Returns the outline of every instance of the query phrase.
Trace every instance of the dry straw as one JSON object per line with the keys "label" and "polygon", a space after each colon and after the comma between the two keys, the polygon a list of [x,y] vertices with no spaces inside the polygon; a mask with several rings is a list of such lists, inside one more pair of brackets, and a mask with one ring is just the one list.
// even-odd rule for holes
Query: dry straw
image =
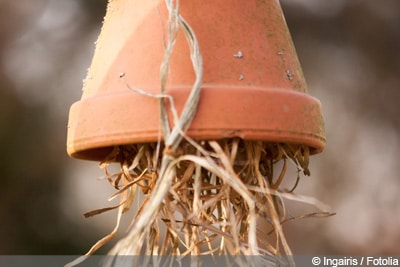
{"label": "dry straw", "polygon": [[[113,151],[99,166],[104,169],[107,179],[117,192],[108,199],[120,198],[118,206],[100,209],[86,213],[86,218],[114,209],[118,209],[117,223],[113,231],[95,244],[86,255],[72,262],[68,266],[76,265],[115,237],[119,228],[122,215],[131,209],[136,195],[141,195],[145,198],[136,210],[126,236],[117,242],[110,252],[109,255],[169,255],[179,259],[189,255],[268,255],[273,256],[292,255],[282,228],[282,223],[294,218],[287,216],[284,203],[285,199],[309,203],[322,208],[317,201],[293,194],[300,177],[300,172],[309,176],[309,147],[301,145],[244,140],[237,138],[226,139],[215,141],[194,141],[185,134],[195,114],[199,100],[203,69],[201,53],[194,31],[179,13],[179,1],[165,0],[169,12],[168,29],[166,35],[164,60],[161,65],[161,91],[159,95],[154,95],[137,88],[133,88],[125,82],[126,86],[136,93],[159,98],[162,135],[158,143],[134,144],[127,146],[116,146]],[[191,57],[196,78],[189,97],[179,118],[174,107],[173,98],[165,94],[170,57],[173,49],[178,30],[183,30],[191,51]],[[298,171],[295,184],[290,190],[282,190],[280,185],[286,174],[288,162],[294,163]],[[120,171],[114,174],[110,174],[107,167],[113,162],[120,162]],[[168,120],[167,100],[170,102],[174,125],[171,130]],[[325,212],[318,212],[300,217],[327,216],[332,214]],[[290,258],[283,266],[294,266],[294,262]],[[252,265],[252,262],[243,262],[239,265]],[[281,168],[276,175],[278,162]],[[195,261],[194,266],[202,264]],[[119,76],[124,80],[124,73]]]}

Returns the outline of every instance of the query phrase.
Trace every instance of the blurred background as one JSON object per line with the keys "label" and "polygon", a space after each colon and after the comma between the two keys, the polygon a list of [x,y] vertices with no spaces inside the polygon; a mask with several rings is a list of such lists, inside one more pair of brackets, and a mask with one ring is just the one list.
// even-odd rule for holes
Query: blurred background
{"label": "blurred background", "polygon": [[[400,0],[337,0],[333,1],[315,0],[280,0],[309,86],[309,93],[319,99],[323,105],[327,135],[327,147],[323,153],[311,158],[311,176],[302,179],[296,192],[317,198],[330,206],[337,213],[334,217],[296,220],[286,224],[287,236],[295,254],[400,254],[400,163],[400,106]],[[95,180],[103,174],[96,162],[82,161],[68,158],[65,151],[67,118],[70,105],[81,97],[82,81],[90,64],[95,42],[100,30],[106,7],[106,0],[22,0],[14,1],[0,0],[0,254],[81,254],[86,252],[95,242],[113,229],[115,221],[115,212],[86,219],[81,215],[87,211],[108,206],[107,198],[112,191],[106,182]]]}

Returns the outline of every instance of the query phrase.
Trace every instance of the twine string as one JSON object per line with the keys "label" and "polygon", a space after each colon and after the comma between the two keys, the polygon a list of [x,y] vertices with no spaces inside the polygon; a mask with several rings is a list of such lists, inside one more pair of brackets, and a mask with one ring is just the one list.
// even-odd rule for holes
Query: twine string
{"label": "twine string", "polygon": [[163,97],[160,98],[160,122],[164,137],[165,146],[172,153],[164,153],[162,157],[159,177],[153,190],[148,199],[146,207],[134,223],[127,236],[119,241],[109,253],[111,255],[133,255],[137,254],[149,229],[148,228],[154,221],[161,206],[171,187],[172,181],[176,174],[176,168],[169,167],[174,159],[173,155],[183,139],[182,132],[185,133],[189,127],[196,113],[200,96],[200,92],[203,73],[203,65],[202,58],[197,38],[192,28],[183,18],[179,12],[179,1],[167,0],[165,1],[168,11],[168,40],[163,61],[160,68],[161,82],[161,92],[160,96],[165,96],[170,59],[176,40],[176,33],[180,28],[184,33],[191,51],[191,58],[196,78],[179,119],[171,130],[169,124],[167,107]]}

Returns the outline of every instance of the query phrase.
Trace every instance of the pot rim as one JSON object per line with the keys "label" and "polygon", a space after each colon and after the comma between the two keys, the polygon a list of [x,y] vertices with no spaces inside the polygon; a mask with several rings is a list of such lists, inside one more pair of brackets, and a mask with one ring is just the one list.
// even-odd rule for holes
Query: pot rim
{"label": "pot rim", "polygon": [[[325,148],[325,134],[323,125],[322,108],[319,100],[307,94],[289,89],[275,88],[263,88],[239,86],[224,87],[203,85],[201,91],[200,100],[197,112],[187,133],[189,137],[198,140],[215,140],[238,137],[247,140],[254,140],[270,142],[300,144],[310,146],[310,154],[317,154]],[[138,143],[152,143],[162,139],[162,134],[160,130],[158,99],[136,93],[132,91],[119,91],[80,100],[71,106],[68,129],[67,144],[67,152],[71,157],[98,161],[104,159],[112,150],[114,146]],[[166,94],[173,96],[176,111],[180,114],[190,91],[189,87],[185,90],[182,85],[167,89]],[[173,125],[173,120],[170,112],[170,124]]]}

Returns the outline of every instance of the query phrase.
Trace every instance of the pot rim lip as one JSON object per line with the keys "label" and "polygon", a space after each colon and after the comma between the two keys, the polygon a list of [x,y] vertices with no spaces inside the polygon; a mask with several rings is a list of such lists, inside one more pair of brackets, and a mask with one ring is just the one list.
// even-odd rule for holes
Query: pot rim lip
{"label": "pot rim lip", "polygon": [[[196,140],[217,140],[237,137],[248,140],[282,143],[303,144],[309,146],[311,155],[322,152],[326,143],[322,115],[322,108],[319,100],[303,92],[279,88],[266,88],[246,86],[223,86],[203,85],[198,110],[186,135]],[[67,141],[67,153],[74,158],[93,160],[101,160],[110,153],[115,145],[126,145],[138,143],[152,143],[157,142],[162,134],[159,128],[159,118],[158,99],[126,90],[112,93],[106,93],[77,101],[71,106],[69,119]],[[180,112],[191,90],[186,86],[175,86],[167,89],[166,93],[174,98],[176,109]]]}

